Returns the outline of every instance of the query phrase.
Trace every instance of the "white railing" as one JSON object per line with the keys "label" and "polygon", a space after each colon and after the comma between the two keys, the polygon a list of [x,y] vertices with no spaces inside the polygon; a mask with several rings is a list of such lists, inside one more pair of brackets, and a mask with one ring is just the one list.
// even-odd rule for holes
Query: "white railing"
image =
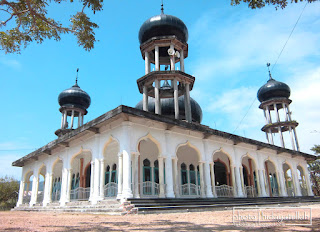
{"label": "white railing", "polygon": [[296,196],[295,195],[293,187],[288,187],[287,190],[287,195],[290,197]]}
{"label": "white railing", "polygon": [[74,201],[79,200],[88,200],[90,196],[90,187],[85,188],[81,187],[79,187],[70,191],[70,200]]}
{"label": "white railing", "polygon": [[185,183],[187,184],[181,185],[181,195],[184,196],[199,196],[200,194],[200,186],[195,185],[197,184]]}
{"label": "white railing", "polygon": [[43,201],[44,196],[44,192],[43,191],[39,191],[37,195],[37,203],[42,203]]}
{"label": "white railing", "polygon": [[160,185],[157,183],[149,181],[147,181],[142,183],[142,195],[154,196],[158,196],[160,191]]}
{"label": "white railing", "polygon": [[104,196],[107,197],[113,197],[117,196],[118,190],[118,184],[116,183],[111,182],[111,183],[106,184],[104,187]]}
{"label": "white railing", "polygon": [[245,186],[244,189],[244,195],[249,198],[257,197],[256,196],[256,188],[253,186]]}
{"label": "white railing", "polygon": [[217,195],[217,197],[234,197],[233,191],[234,193],[233,186],[223,185],[219,185],[221,186],[215,186],[215,190]]}
{"label": "white railing", "polygon": [[61,196],[60,191],[61,190],[53,192],[52,193],[52,197],[51,195],[52,202],[55,202],[60,200],[60,194]]}
{"label": "white railing", "polygon": [[307,186],[306,188],[306,186],[302,186],[301,184],[301,192],[302,196],[308,196]]}

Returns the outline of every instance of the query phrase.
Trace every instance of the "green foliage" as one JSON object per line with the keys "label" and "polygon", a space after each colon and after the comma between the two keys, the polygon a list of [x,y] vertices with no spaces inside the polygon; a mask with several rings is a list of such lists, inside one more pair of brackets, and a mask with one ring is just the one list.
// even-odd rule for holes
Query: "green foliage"
{"label": "green foliage", "polygon": [[4,177],[0,177],[0,210],[13,208],[16,204],[18,196],[19,188],[19,182],[13,178],[11,177],[6,176]]}
{"label": "green foliage", "polygon": [[[52,1],[44,0],[0,0],[0,10],[3,14],[1,15],[7,14],[6,20],[0,22],[0,49],[5,51],[7,53],[20,53],[22,47],[26,47],[31,42],[41,43],[46,39],[50,39],[61,40],[61,34],[70,33],[76,36],[78,40],[78,44],[88,51],[94,48],[95,36],[93,29],[98,28],[98,25],[90,21],[90,18],[83,12],[86,8],[90,10],[94,13],[102,10],[102,4],[103,0],[79,0],[83,6],[82,11],[78,12],[69,19],[72,25],[64,26],[55,19],[48,17],[46,8],[51,2],[59,3],[66,0],[56,0]],[[8,29],[4,30],[5,27],[9,27],[9,26],[14,25]]]}
{"label": "green foliage", "polygon": [[[318,159],[314,161],[308,163],[308,166],[313,187],[313,191],[315,195],[320,196],[320,160]],[[314,154],[320,154],[320,145],[314,145],[314,147],[310,149],[316,153]]]}
{"label": "green foliage", "polygon": [[278,10],[278,7],[282,8],[282,9],[286,7],[290,2],[293,3],[304,2],[308,1],[309,3],[317,1],[320,1],[318,0],[279,0],[231,0],[231,5],[237,5],[243,2],[247,3],[249,8],[254,9],[258,8],[262,8],[266,6],[267,5],[274,5]]}
{"label": "green foliage", "polygon": [[320,145],[313,145],[315,146],[310,149],[314,152],[316,153],[314,154],[318,154],[316,155],[320,154]]}

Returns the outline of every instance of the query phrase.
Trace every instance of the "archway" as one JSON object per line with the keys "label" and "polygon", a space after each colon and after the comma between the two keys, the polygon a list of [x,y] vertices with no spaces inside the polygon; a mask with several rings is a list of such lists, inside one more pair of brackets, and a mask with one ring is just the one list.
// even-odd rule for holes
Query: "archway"
{"label": "archway", "polygon": [[274,163],[269,160],[265,161],[265,167],[267,182],[267,187],[269,192],[269,196],[271,197],[275,197],[279,196],[279,187],[277,174],[275,165],[274,164]]}
{"label": "archway", "polygon": [[288,196],[295,196],[294,185],[293,177],[291,168],[290,167],[287,163],[284,163],[282,166],[284,175],[286,191]]}
{"label": "archway", "polygon": [[[139,142],[138,148],[140,155],[138,162],[139,166],[134,168],[138,173],[138,177],[140,184],[140,189],[139,187],[141,197],[159,197],[160,191],[160,180],[159,159],[158,161],[159,153],[159,149],[158,144],[148,137],[147,137]],[[162,169],[161,172],[164,173],[164,169]]]}
{"label": "archway", "polygon": [[231,160],[229,156],[225,153],[221,151],[216,151],[213,156],[214,168],[215,190],[217,197],[233,197],[234,195],[234,187],[233,170],[231,170]]}
{"label": "archway", "polygon": [[105,146],[103,154],[104,160],[104,165],[105,173],[103,179],[104,177],[104,197],[112,197],[110,198],[117,196],[118,190],[118,179],[117,175],[118,175],[117,171],[118,163],[118,155],[120,150],[119,145],[119,143],[114,139],[112,138],[111,137]]}
{"label": "archway", "polygon": [[200,173],[199,162],[200,160],[198,151],[188,143],[187,144],[180,146],[177,150],[176,154],[178,162],[177,161],[178,175],[178,182],[177,182],[180,187],[179,189],[179,193],[181,197],[200,197],[201,193],[201,186]]}
{"label": "archway", "polygon": [[43,165],[40,170],[38,176],[38,186],[37,199],[37,203],[41,203],[43,202],[44,194],[44,190],[46,182],[45,181],[46,170],[46,166]]}
{"label": "archway", "polygon": [[299,165],[298,164],[297,169],[299,182],[301,190],[302,197],[303,196],[308,196],[308,192],[306,179],[305,174],[303,168]]}
{"label": "archway", "polygon": [[242,174],[243,178],[244,194],[248,197],[255,197],[259,194],[259,190],[258,183],[259,183],[258,176],[257,172],[258,173],[256,164],[255,160],[248,155],[244,155],[241,161],[242,162],[243,172]]}
{"label": "archway", "polygon": [[52,202],[59,201],[61,196],[61,191],[62,173],[63,163],[61,159],[59,159],[54,163],[52,171],[53,175],[52,178],[52,183],[51,198]]}
{"label": "archway", "polygon": [[71,181],[70,200],[74,201],[81,200],[88,200],[90,196],[91,176],[91,164],[92,156],[90,151],[81,151],[81,152],[73,156],[71,160],[72,179]]}
{"label": "archway", "polygon": [[29,204],[30,202],[32,193],[33,173],[34,172],[30,171],[25,175],[25,180],[24,180],[25,182],[23,198],[23,204]]}

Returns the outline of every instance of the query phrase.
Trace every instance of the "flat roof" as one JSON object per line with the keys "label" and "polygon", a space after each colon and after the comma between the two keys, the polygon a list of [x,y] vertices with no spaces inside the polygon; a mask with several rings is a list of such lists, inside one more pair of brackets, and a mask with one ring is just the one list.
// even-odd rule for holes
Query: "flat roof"
{"label": "flat roof", "polygon": [[13,166],[23,167],[25,163],[31,160],[37,160],[40,155],[46,154],[51,155],[51,150],[59,146],[66,146],[66,141],[86,131],[98,132],[98,126],[102,123],[114,118],[122,114],[125,114],[148,119],[176,126],[190,130],[201,132],[207,137],[213,135],[227,139],[232,141],[236,144],[241,143],[245,143],[257,146],[258,150],[265,148],[274,150],[278,153],[285,152],[294,155],[302,156],[309,160],[313,160],[317,159],[317,156],[298,151],[295,151],[290,149],[284,148],[259,141],[220,131],[198,123],[190,123],[185,121],[179,120],[145,111],[123,105],[121,105],[116,108],[98,117],[78,128],[62,136],[61,136],[42,147],[17,160],[12,163]]}

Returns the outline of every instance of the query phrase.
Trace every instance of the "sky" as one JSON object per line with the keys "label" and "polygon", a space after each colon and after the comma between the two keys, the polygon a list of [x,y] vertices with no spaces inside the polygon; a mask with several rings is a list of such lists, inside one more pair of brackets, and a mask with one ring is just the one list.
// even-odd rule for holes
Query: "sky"
{"label": "sky", "polygon": [[[246,4],[231,7],[230,0],[213,1],[176,0],[164,2],[164,13],[177,16],[187,25],[189,33],[189,55],[185,62],[185,71],[197,78],[191,96],[202,106],[203,116],[202,123],[215,129],[266,142],[265,134],[260,130],[265,122],[263,113],[259,108],[259,102],[256,97],[257,91],[269,79],[266,63],[271,63],[273,78],[289,85],[291,89],[291,109],[293,119],[299,122],[297,130],[301,151],[312,154],[311,147],[316,144],[320,144],[320,25],[320,2],[312,3],[307,5],[292,35],[278,60],[279,55],[306,3],[289,4],[287,8],[277,10],[272,6],[254,10],[248,8]],[[60,127],[61,115],[57,99],[60,92],[72,86],[75,81],[76,69],[79,68],[79,86],[91,96],[91,105],[84,119],[85,123],[122,104],[134,107],[142,98],[135,81],[144,75],[144,64],[139,47],[138,34],[140,27],[145,20],[160,13],[160,1],[152,0],[132,1],[128,0],[112,1],[106,0],[102,11],[89,17],[100,26],[95,30],[97,42],[94,49],[89,52],[78,46],[76,39],[71,35],[63,35],[61,41],[47,40],[40,44],[32,43],[19,54],[6,54],[0,50],[0,97],[1,101],[0,132],[0,176],[8,175],[20,179],[22,169],[10,166],[12,162],[57,138],[54,132]],[[82,7],[78,3],[51,4],[48,10],[50,16],[68,24],[67,18]],[[0,18],[5,18],[1,13]]]}

